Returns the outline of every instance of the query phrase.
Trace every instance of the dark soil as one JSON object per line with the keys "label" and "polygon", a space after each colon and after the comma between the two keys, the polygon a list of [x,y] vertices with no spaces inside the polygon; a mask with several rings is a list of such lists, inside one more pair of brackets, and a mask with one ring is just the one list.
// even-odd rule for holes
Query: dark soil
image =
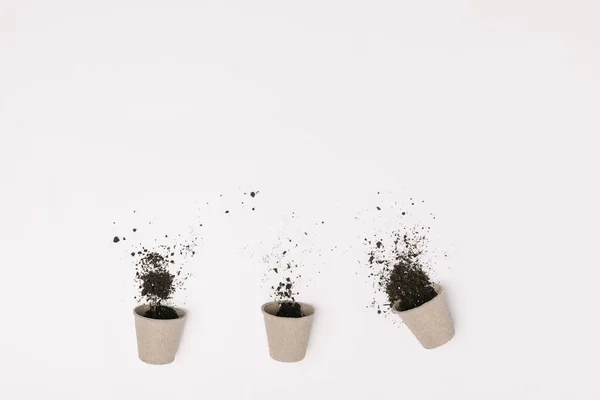
{"label": "dark soil", "polygon": [[[279,301],[285,302],[290,300],[293,302],[295,301],[294,296],[295,293],[293,288],[294,284],[291,278],[289,276],[285,278],[282,277],[281,280],[276,287],[273,287],[274,291],[275,298]],[[298,266],[291,263],[288,263],[285,271],[289,271],[296,267]],[[273,271],[278,273],[278,269],[274,267]]]}
{"label": "dark soil", "polygon": [[[179,318],[174,308],[175,295],[186,290],[185,284],[191,275],[185,271],[184,267],[196,253],[198,235],[193,235],[183,238],[181,233],[177,234],[161,232],[156,232],[154,240],[151,245],[145,245],[140,242],[136,242],[137,234],[129,241],[131,245],[127,247],[126,251],[135,267],[135,275],[134,280],[137,292],[133,297],[138,303],[145,304],[151,308],[143,316],[156,319],[172,319]],[[113,236],[113,242],[122,245],[126,238],[116,232],[118,236]],[[137,233],[140,221],[138,220],[135,225],[127,227],[127,231]],[[148,225],[152,225],[152,221],[148,221]],[[193,234],[193,229],[188,233]],[[169,243],[165,243],[168,239]]]}
{"label": "dark soil", "polygon": [[189,274],[182,274],[182,265],[176,266],[175,261],[176,257],[180,256],[185,257],[192,257],[195,253],[194,248],[195,244],[178,244],[171,246],[160,245],[150,250],[144,247],[136,253],[132,253],[133,256],[139,257],[136,263],[136,273],[135,277],[140,291],[137,300],[144,301],[151,306],[165,305],[173,296],[178,289],[182,289],[185,282],[189,278]]}
{"label": "dark soil", "polygon": [[410,260],[401,259],[393,268],[385,288],[390,304],[392,305],[399,300],[398,311],[405,311],[419,306],[433,299],[437,294],[431,285],[431,282],[428,276],[420,266]]}
{"label": "dark soil", "polygon": [[160,305],[161,301],[167,300],[171,297],[175,290],[174,281],[175,275],[169,271],[169,253],[163,255],[156,251],[149,251],[145,248],[139,262],[136,277],[140,282],[141,296],[146,298],[151,306]]}
{"label": "dark soil", "polygon": [[378,304],[377,300],[371,304],[377,308],[379,315],[382,311],[389,311],[395,302],[399,300],[398,311],[405,311],[419,306],[433,299],[437,294],[432,286],[427,267],[423,262],[422,257],[426,253],[427,245],[426,229],[420,227],[408,228],[392,233],[392,243],[386,243],[385,238],[367,242],[372,248],[369,254],[368,262],[371,274],[376,280],[376,289],[385,293],[387,300],[386,304]]}
{"label": "dark soil", "polygon": [[[319,264],[314,255],[321,256],[323,249],[313,247],[316,235],[307,230],[307,226],[318,226],[320,230],[325,221],[310,216],[308,220],[294,211],[286,215],[283,222],[283,227],[274,243],[268,243],[268,249],[261,259],[268,266],[268,270],[264,273],[262,283],[270,287],[270,300],[280,305],[278,316],[297,318],[303,316],[300,304],[296,302],[300,295],[299,289],[306,286],[314,280],[319,271],[305,270]],[[310,259],[310,267],[303,263]]]}
{"label": "dark soil", "polygon": [[159,306],[153,307],[146,311],[144,314],[145,317],[155,319],[163,319],[161,320],[175,319],[179,318],[179,317],[174,308],[167,306],[157,305]]}
{"label": "dark soil", "polygon": [[299,318],[304,317],[304,313],[302,311],[300,303],[294,302],[282,302],[276,315],[280,317],[295,318]]}
{"label": "dark soil", "polygon": [[396,301],[400,300],[398,308],[402,312],[419,306],[434,298],[437,294],[433,288],[429,277],[421,260],[423,254],[427,243],[426,236],[420,233],[415,233],[415,231],[409,231],[403,235],[400,240],[399,234],[394,242],[395,246],[395,259],[389,276],[385,285],[385,290],[391,307]]}
{"label": "dark soil", "polygon": [[174,275],[167,271],[150,271],[141,277],[142,281],[142,296],[150,296],[162,299],[168,299],[173,291],[174,290],[173,285]]}
{"label": "dark soil", "polygon": [[156,318],[161,319],[178,318],[171,310],[170,303],[175,293],[185,289],[184,285],[191,275],[183,272],[183,267],[196,252],[196,239],[189,241],[179,241],[172,245],[157,245],[148,248],[143,246],[133,248],[130,254],[135,259],[135,281],[139,290],[135,300],[147,304],[153,309],[158,309]]}

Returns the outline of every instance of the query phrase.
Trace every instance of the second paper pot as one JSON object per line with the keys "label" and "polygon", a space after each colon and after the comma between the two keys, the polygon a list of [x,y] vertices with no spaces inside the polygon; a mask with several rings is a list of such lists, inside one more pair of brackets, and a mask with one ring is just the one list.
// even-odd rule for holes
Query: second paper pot
{"label": "second paper pot", "polygon": [[297,362],[303,360],[306,353],[312,325],[314,310],[313,306],[303,303],[299,303],[305,316],[298,318],[278,317],[277,314],[279,308],[279,304],[275,302],[270,302],[263,305],[261,309],[264,317],[269,350],[270,355],[272,359],[283,362]]}
{"label": "second paper pot", "polygon": [[173,362],[179,345],[186,317],[186,312],[176,307],[175,310],[179,317],[175,319],[155,319],[144,317],[144,313],[150,308],[147,304],[134,308],[134,315],[139,359],[146,363],[158,365],[167,364]]}
{"label": "second paper pot", "polygon": [[442,287],[434,283],[433,288],[437,292],[437,296],[422,305],[406,311],[399,311],[398,308],[400,301],[395,302],[393,306],[392,311],[400,316],[402,320],[405,324],[419,341],[425,349],[432,349],[440,346],[452,339],[455,333],[453,323]]}

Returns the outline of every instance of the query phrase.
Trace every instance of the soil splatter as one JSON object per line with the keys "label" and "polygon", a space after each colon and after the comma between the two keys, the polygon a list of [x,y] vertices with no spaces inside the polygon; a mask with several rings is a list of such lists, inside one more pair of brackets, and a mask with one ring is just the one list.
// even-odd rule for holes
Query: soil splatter
{"label": "soil splatter", "polygon": [[[259,191],[251,191],[253,192],[239,190],[239,191],[226,192],[216,195],[211,201],[201,202],[202,206],[198,206],[199,213],[203,215],[202,221],[206,224],[210,224],[214,221],[206,215],[207,213],[214,215],[221,214],[229,219],[247,215],[243,213],[257,210],[260,205],[260,202],[258,196]],[[199,219],[197,226],[203,226]],[[199,205],[200,202],[194,202]],[[251,199],[247,198],[251,195]]]}
{"label": "soil splatter", "polygon": [[430,277],[431,271],[422,258],[427,250],[428,242],[424,227],[414,227],[410,229],[402,229],[394,232],[388,237],[383,237],[376,240],[366,240],[367,245],[371,247],[368,253],[368,260],[367,264],[370,271],[369,276],[373,278],[376,292],[383,294],[386,299],[383,303],[374,299],[371,305],[375,307],[378,313],[389,312],[395,302],[399,300],[399,310],[403,311],[417,307],[432,299],[436,296]]}
{"label": "soil splatter", "polygon": [[315,237],[311,231],[307,230],[307,226],[320,226],[325,222],[320,220],[315,221],[312,217],[307,219],[293,212],[283,218],[283,225],[274,238],[274,242],[262,256],[262,261],[268,268],[263,277],[262,283],[268,286],[271,300],[279,303],[280,307],[277,315],[287,317],[304,317],[301,306],[297,301],[300,292],[299,288],[304,287],[313,282],[315,277],[319,273],[318,269],[321,261],[316,258],[322,256],[322,250],[315,247],[313,241]]}
{"label": "soil splatter", "polygon": [[276,274],[277,274],[276,283],[271,286],[271,298],[279,304],[279,309],[276,315],[278,316],[298,318],[304,316],[300,303],[296,303],[296,297],[299,293],[296,288],[297,286],[296,282],[301,278],[298,263],[288,262],[283,269],[275,267],[270,270]]}
{"label": "soil splatter", "polygon": [[163,244],[150,248],[143,246],[136,252],[131,254],[138,257],[135,263],[136,269],[135,279],[138,285],[139,293],[137,300],[142,301],[148,304],[153,308],[160,305],[167,305],[177,290],[182,289],[185,282],[189,277],[190,273],[183,273],[183,267],[187,260],[196,254],[196,241],[195,239],[190,242],[178,243],[171,245],[165,245]]}
{"label": "soil splatter", "polygon": [[[153,245],[131,244],[127,252],[132,257],[135,270],[134,282],[138,293],[133,298],[139,303],[147,304],[150,308],[144,315],[149,318],[162,319],[179,318],[171,303],[176,293],[185,289],[184,284],[192,274],[184,272],[184,267],[196,253],[198,236],[190,239],[182,239],[180,234],[174,239],[165,234],[156,237]],[[126,240],[115,235],[113,240],[116,244],[120,240]],[[163,243],[167,240],[171,241],[170,245]],[[131,228],[135,233],[137,228]],[[166,239],[157,239],[162,237]]]}
{"label": "soil splatter", "polygon": [[[373,236],[367,235],[362,242],[367,250],[366,258],[367,276],[372,283],[375,290],[374,296],[370,304],[379,314],[389,315],[394,304],[398,301],[398,310],[405,311],[417,307],[433,299],[437,294],[433,288],[431,261],[439,255],[440,251],[429,249],[431,227],[415,219],[420,214],[414,208],[416,201],[411,198],[407,203],[394,200],[385,203],[385,209],[389,211],[389,215],[370,214],[376,226]],[[380,212],[384,205],[373,207]],[[429,213],[428,220],[432,217],[434,213]]]}

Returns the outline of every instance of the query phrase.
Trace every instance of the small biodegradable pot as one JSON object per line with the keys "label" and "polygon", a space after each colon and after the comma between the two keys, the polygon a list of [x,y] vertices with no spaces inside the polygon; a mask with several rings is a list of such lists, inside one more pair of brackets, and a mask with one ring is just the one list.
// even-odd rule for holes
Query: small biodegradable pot
{"label": "small biodegradable pot", "polygon": [[182,309],[174,308],[180,318],[165,320],[144,317],[144,313],[151,307],[147,305],[135,307],[134,312],[138,351],[138,355],[141,361],[150,364],[159,365],[168,364],[173,362],[179,345],[186,318],[186,313]]}
{"label": "small biodegradable pot", "polygon": [[261,308],[264,318],[270,356],[274,360],[282,362],[297,362],[304,359],[306,352],[313,320],[314,308],[306,303],[299,303],[305,316],[297,318],[280,317],[276,316],[279,308],[279,304],[275,302],[270,302],[263,305]]}
{"label": "small biodegradable pot", "polygon": [[437,292],[437,296],[425,303],[412,309],[404,311],[398,311],[400,300],[396,301],[393,306],[392,311],[400,316],[402,320],[420,342],[425,349],[432,349],[438,347],[446,343],[453,338],[455,332],[450,313],[442,287],[434,283],[433,288]]}

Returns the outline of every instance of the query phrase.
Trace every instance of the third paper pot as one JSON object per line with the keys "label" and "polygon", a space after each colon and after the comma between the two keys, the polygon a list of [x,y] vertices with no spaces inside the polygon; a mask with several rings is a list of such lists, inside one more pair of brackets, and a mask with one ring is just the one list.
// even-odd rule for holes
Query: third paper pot
{"label": "third paper pot", "polygon": [[179,317],[175,319],[156,319],[144,317],[144,313],[149,309],[149,306],[145,305],[134,308],[134,314],[139,358],[143,361],[149,364],[161,365],[170,363],[174,361],[181,337],[185,321],[186,312],[178,308],[174,308]]}
{"label": "third paper pot", "polygon": [[409,310],[403,311],[398,311],[399,301],[394,304],[392,310],[399,315],[404,323],[426,349],[432,349],[440,346],[451,340],[455,333],[453,324],[443,289],[440,285],[434,283],[433,288],[437,292],[437,296],[425,303],[419,306]]}
{"label": "third paper pot", "polygon": [[262,305],[262,311],[264,318],[270,356],[275,360],[283,362],[297,362],[304,359],[306,352],[311,330],[314,311],[313,307],[304,303],[300,303],[304,316],[299,318],[280,317],[276,315],[279,308],[279,304],[275,302],[270,302]]}

